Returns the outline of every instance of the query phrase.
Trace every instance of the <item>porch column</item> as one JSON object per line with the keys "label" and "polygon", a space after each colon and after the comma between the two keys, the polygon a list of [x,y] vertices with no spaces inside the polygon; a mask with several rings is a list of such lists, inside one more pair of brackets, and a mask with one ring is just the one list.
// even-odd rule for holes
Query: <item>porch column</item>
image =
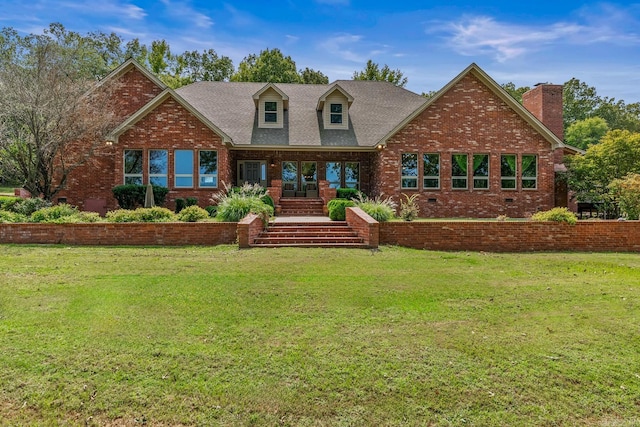
{"label": "porch column", "polygon": [[267,187],[268,193],[272,198],[274,202],[276,216],[280,211],[280,205],[279,201],[282,196],[282,179],[272,179],[271,182],[271,186]]}

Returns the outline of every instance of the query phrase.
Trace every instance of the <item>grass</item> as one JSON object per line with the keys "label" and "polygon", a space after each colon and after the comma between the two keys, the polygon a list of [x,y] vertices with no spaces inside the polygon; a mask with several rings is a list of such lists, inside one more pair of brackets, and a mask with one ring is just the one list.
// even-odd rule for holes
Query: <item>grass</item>
{"label": "grass", "polygon": [[14,194],[14,187],[6,187],[0,186],[0,196],[13,196]]}
{"label": "grass", "polygon": [[384,246],[380,251],[308,249],[256,249],[239,251],[235,246],[168,248],[124,248],[2,245],[0,259],[0,418],[5,425],[323,425],[579,425],[628,426],[640,424],[640,396],[640,257],[636,254],[507,254],[431,252]]}

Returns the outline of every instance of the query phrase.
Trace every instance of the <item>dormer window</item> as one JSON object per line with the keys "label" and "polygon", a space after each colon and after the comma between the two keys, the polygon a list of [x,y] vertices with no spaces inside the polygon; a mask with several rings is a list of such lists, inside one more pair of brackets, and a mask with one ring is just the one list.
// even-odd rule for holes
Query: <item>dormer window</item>
{"label": "dormer window", "polygon": [[277,102],[273,101],[266,101],[264,105],[264,123],[278,123],[278,113]]}
{"label": "dormer window", "polygon": [[345,91],[337,84],[333,84],[318,100],[317,110],[321,112],[324,129],[336,129],[345,130],[349,129],[349,109],[353,101],[353,97]]}
{"label": "dormer window", "polygon": [[334,103],[330,104],[330,120],[331,124],[342,124],[343,122],[343,104],[339,103]]}
{"label": "dormer window", "polygon": [[253,95],[253,99],[257,110],[258,128],[283,128],[286,121],[285,112],[288,108],[289,98],[286,94],[273,83],[268,83],[263,88]]}

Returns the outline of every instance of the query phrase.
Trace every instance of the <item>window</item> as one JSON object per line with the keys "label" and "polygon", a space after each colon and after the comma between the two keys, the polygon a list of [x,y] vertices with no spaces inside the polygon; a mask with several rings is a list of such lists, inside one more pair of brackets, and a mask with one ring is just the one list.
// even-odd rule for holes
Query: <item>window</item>
{"label": "window", "polygon": [[329,188],[339,188],[341,185],[341,162],[326,162],[326,180],[329,181]]}
{"label": "window", "polygon": [[343,122],[343,105],[341,104],[337,104],[333,103],[331,104],[330,105],[330,123],[333,124],[342,124]]}
{"label": "window", "polygon": [[275,101],[266,101],[264,104],[264,108],[265,112],[264,119],[265,123],[277,123],[277,102]]}
{"label": "window", "polygon": [[423,188],[428,189],[440,189],[440,158],[439,154],[423,154]]}
{"label": "window", "polygon": [[417,189],[418,185],[418,155],[411,153],[403,153],[402,156],[401,186],[401,188],[405,189]]}
{"label": "window", "polygon": [[467,154],[452,154],[452,189],[467,189],[468,185],[467,184],[468,157]]}
{"label": "window", "polygon": [[143,150],[124,150],[124,184],[143,184]]}
{"label": "window", "polygon": [[473,189],[489,189],[489,155],[485,154],[473,154]]}
{"label": "window", "polygon": [[217,156],[217,151],[199,151],[199,187],[204,187],[217,188],[218,167]]}
{"label": "window", "polygon": [[293,190],[297,189],[297,177],[298,179],[297,170],[297,162],[286,161],[282,163],[282,179],[283,187],[285,183],[286,184],[292,184]]}
{"label": "window", "polygon": [[168,171],[168,152],[165,150],[149,150],[149,180],[152,185],[167,187],[168,183],[167,175]]}
{"label": "window", "polygon": [[516,155],[501,155],[501,189],[516,189]]}
{"label": "window", "polygon": [[313,183],[317,182],[317,162],[301,162],[302,182],[304,184],[309,183]]}
{"label": "window", "polygon": [[359,162],[345,162],[345,188],[354,188],[359,189]]}
{"label": "window", "polygon": [[193,150],[175,150],[174,155],[174,171],[175,187],[188,188],[193,187],[193,174],[194,166],[193,162],[194,156]]}
{"label": "window", "polygon": [[523,155],[521,164],[522,168],[522,189],[537,189],[537,157],[534,155]]}

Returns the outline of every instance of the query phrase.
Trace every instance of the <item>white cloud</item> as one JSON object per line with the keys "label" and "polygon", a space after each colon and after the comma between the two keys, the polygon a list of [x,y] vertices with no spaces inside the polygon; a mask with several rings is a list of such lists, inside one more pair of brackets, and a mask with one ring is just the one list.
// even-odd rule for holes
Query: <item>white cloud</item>
{"label": "white cloud", "polygon": [[92,15],[106,15],[118,17],[119,16],[134,20],[143,20],[147,15],[146,11],[136,5],[125,2],[107,0],[97,2],[91,1],[69,2],[61,2],[58,6],[58,8],[63,9],[75,10],[83,14]]}
{"label": "white cloud", "polygon": [[320,47],[328,52],[329,54],[337,56],[345,60],[356,62],[365,62],[367,57],[357,53],[353,50],[353,47],[361,42],[363,38],[361,35],[348,34],[340,34],[329,38],[320,44]]}
{"label": "white cloud", "polygon": [[165,6],[169,14],[173,19],[177,18],[183,21],[189,22],[199,28],[210,28],[213,24],[212,18],[196,10],[186,2],[176,2],[169,0],[161,0]]}

